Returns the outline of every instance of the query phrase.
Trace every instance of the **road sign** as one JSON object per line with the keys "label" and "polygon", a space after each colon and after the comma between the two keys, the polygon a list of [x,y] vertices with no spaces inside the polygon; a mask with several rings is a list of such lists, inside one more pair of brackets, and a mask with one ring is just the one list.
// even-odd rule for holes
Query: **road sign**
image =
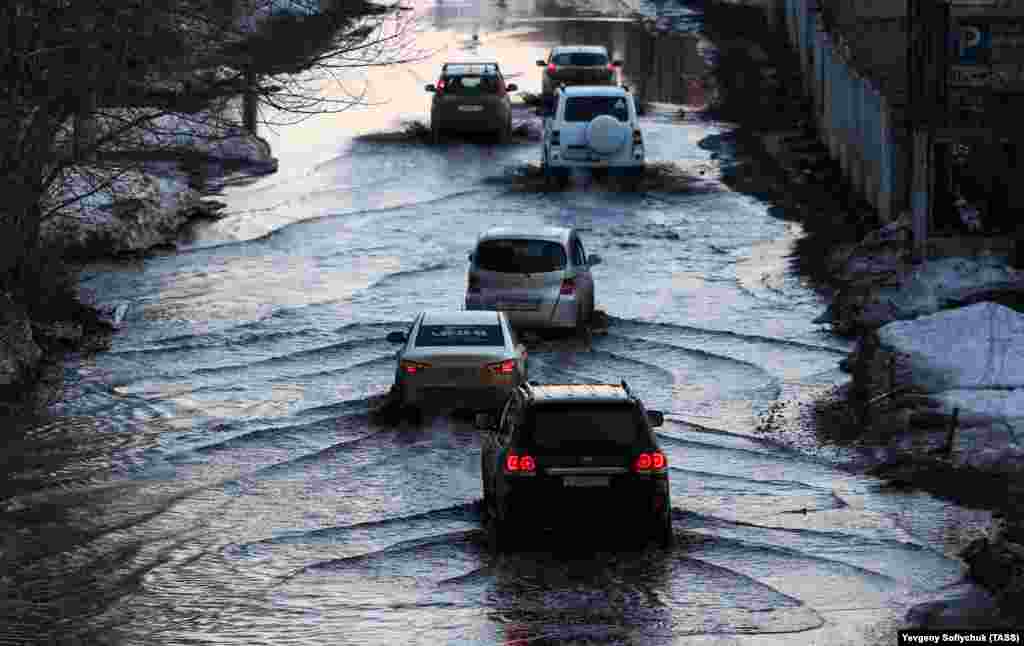
{"label": "road sign", "polygon": [[962,65],[969,65],[984,64],[990,62],[991,52],[991,34],[987,26],[982,24],[968,24],[962,23],[953,32],[955,40],[955,50],[957,54],[957,61]]}

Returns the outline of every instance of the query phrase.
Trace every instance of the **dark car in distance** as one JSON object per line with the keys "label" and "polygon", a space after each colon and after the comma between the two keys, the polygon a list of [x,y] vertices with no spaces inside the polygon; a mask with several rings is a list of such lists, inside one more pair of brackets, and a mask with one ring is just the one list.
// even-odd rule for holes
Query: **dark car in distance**
{"label": "dark car in distance", "polygon": [[431,135],[433,143],[438,143],[444,133],[451,132],[467,133],[492,133],[499,141],[506,142],[511,138],[512,129],[510,93],[518,90],[516,84],[506,84],[498,63],[459,63],[452,62],[443,64],[440,76],[436,84],[425,85],[425,90],[433,94],[431,105]]}
{"label": "dark car in distance", "polygon": [[564,45],[553,48],[546,59],[536,61],[537,66],[542,67],[542,99],[546,102],[550,102],[558,86],[585,85],[617,85],[617,72],[623,61],[611,60],[607,49],[602,46],[574,45]]}
{"label": "dark car in distance", "polygon": [[512,546],[524,533],[568,525],[581,526],[591,521],[599,524],[604,532],[622,528],[632,537],[655,541],[664,548],[672,543],[671,507],[667,460],[652,429],[663,424],[663,413],[646,409],[624,381],[619,385],[539,385],[525,382],[513,391],[497,420],[487,413],[477,414],[474,425],[483,432],[481,473],[488,538],[495,551]]}

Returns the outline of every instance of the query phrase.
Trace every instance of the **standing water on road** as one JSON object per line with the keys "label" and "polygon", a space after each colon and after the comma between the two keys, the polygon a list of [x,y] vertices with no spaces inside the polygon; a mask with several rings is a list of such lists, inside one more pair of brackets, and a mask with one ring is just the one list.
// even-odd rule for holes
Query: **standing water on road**
{"label": "standing water on road", "polygon": [[[224,190],[228,217],[194,232],[189,248],[139,261],[95,264],[82,277],[82,290],[98,304],[131,306],[110,351],[67,361],[64,393],[45,419],[26,421],[10,432],[7,486],[2,495],[4,611],[0,642],[127,644],[624,644],[723,643],[890,643],[887,633],[915,598],[961,580],[961,563],[949,556],[957,528],[978,515],[923,495],[882,493],[874,482],[764,440],[756,432],[759,419],[781,400],[807,399],[844,380],[836,367],[849,345],[812,322],[824,304],[789,268],[788,255],[801,227],[769,216],[768,205],[717,183],[716,162],[729,159],[727,125],[680,118],[680,103],[700,100],[681,79],[703,77],[706,43],[687,31],[700,16],[680,7],[653,30],[616,15],[616,1],[596,20],[546,2],[440,2],[420,9],[429,22],[419,45],[439,51],[431,59],[347,79],[365,85],[374,107],[310,119],[269,134],[282,172]],[[607,332],[587,340],[549,339],[530,348],[531,378],[543,382],[629,382],[649,406],[667,412],[659,436],[670,463],[676,545],[670,550],[626,548],[580,537],[550,537],[551,547],[494,555],[486,547],[480,516],[480,437],[465,420],[438,417],[419,429],[377,415],[394,376],[394,350],[384,339],[425,308],[462,308],[467,253],[482,230],[498,225],[573,225],[604,262],[593,270],[598,308],[608,313]],[[523,136],[509,145],[452,139],[435,146],[404,132],[405,124],[429,122],[429,84],[444,61],[485,49],[522,90],[539,92],[541,72],[533,65],[554,44],[602,44],[626,63],[623,76],[649,106],[642,120],[648,160],[696,180],[624,193],[584,180],[555,193],[516,183],[540,157],[538,117],[520,105],[513,118]]]}

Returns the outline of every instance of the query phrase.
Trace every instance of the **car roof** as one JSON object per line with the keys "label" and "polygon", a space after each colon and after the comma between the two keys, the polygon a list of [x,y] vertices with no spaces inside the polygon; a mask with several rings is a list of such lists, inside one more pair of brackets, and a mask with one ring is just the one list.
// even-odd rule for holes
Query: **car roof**
{"label": "car roof", "polygon": [[584,402],[589,403],[628,403],[632,401],[630,393],[622,385],[610,384],[561,384],[559,385],[531,385],[530,390],[534,404]]}
{"label": "car roof", "polygon": [[549,240],[567,243],[573,229],[566,227],[549,226],[545,227],[527,228],[500,226],[490,228],[480,235],[479,241],[495,239],[528,239]]}
{"label": "car roof", "polygon": [[422,324],[427,325],[498,325],[500,313],[496,311],[486,310],[432,310],[423,312]]}
{"label": "car roof", "polygon": [[604,96],[625,97],[628,93],[625,88],[614,86],[597,86],[576,85],[559,88],[560,92],[567,97],[580,96]]}
{"label": "car roof", "polygon": [[602,53],[607,54],[608,52],[607,48],[603,46],[585,45],[564,45],[555,47],[552,49],[552,53],[556,54],[567,53]]}

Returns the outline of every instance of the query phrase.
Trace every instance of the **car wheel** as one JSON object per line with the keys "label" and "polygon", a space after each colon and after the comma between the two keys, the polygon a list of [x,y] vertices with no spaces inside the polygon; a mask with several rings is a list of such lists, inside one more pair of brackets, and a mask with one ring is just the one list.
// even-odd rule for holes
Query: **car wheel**
{"label": "car wheel", "polygon": [[409,405],[405,407],[405,415],[406,419],[411,425],[418,426],[422,425],[424,416],[421,407]]}
{"label": "car wheel", "polygon": [[589,323],[586,314],[586,308],[581,304],[577,309],[575,320],[575,326],[574,330],[576,335],[581,338],[585,338],[589,328]]}
{"label": "car wheel", "polygon": [[486,527],[488,544],[490,548],[494,553],[498,553],[512,549],[514,547],[516,539],[511,524],[498,518],[497,513],[491,513],[486,522]]}
{"label": "car wheel", "polygon": [[673,546],[674,540],[674,535],[670,513],[667,513],[661,518],[656,521],[652,532],[655,542],[660,548],[667,549]]}

